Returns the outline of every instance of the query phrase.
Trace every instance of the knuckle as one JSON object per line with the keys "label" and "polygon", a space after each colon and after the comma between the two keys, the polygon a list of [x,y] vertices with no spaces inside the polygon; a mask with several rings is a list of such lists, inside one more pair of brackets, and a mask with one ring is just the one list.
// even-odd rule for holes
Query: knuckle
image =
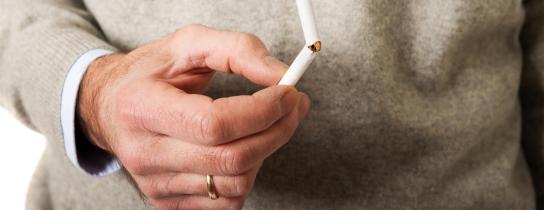
{"label": "knuckle", "polygon": [[218,118],[215,114],[210,114],[206,115],[202,114],[198,114],[200,115],[197,115],[198,121],[200,125],[200,137],[204,144],[209,145],[216,145],[217,142],[221,141],[224,137],[224,125],[223,121]]}
{"label": "knuckle", "polygon": [[168,177],[153,179],[149,180],[147,183],[142,185],[142,189],[141,189],[148,197],[155,198],[159,198],[167,196],[172,194],[171,188],[170,185],[171,181],[173,178],[173,176],[168,176]]}
{"label": "knuckle", "polygon": [[255,35],[250,33],[240,32],[238,35],[238,42],[241,43],[252,45],[254,45],[262,43],[262,41]]}
{"label": "knuckle", "polygon": [[222,149],[219,156],[220,164],[219,162],[220,167],[220,171],[224,174],[231,175],[237,175],[242,174],[245,170],[247,166],[247,155],[243,152],[230,149]]}
{"label": "knuckle", "polygon": [[180,198],[182,199],[177,199],[175,202],[175,209],[189,209],[193,208],[193,209],[195,208],[190,205],[190,201],[189,198]]}
{"label": "knuckle", "polygon": [[203,33],[209,29],[207,26],[200,24],[191,24],[186,26],[185,26],[176,30],[173,34],[174,40],[185,39],[183,38],[189,37],[193,37],[197,36],[202,33]]}
{"label": "knuckle", "polygon": [[237,42],[239,47],[254,49],[267,49],[264,47],[264,43],[261,41],[262,40],[255,35],[250,33],[240,32],[242,33],[238,33]]}
{"label": "knuckle", "polygon": [[202,31],[210,29],[206,26],[202,24],[190,24],[182,28],[182,30],[191,31]]}
{"label": "knuckle", "polygon": [[233,50],[233,54],[238,55],[230,60],[230,66],[237,66],[244,75],[243,71],[247,71],[249,67],[247,62],[244,62],[244,57],[263,57],[269,54],[268,50],[262,41],[256,36],[252,34],[246,33],[238,33],[235,47]]}
{"label": "knuckle", "polygon": [[173,180],[174,180],[176,176],[169,176],[163,180],[161,180],[163,181],[158,183],[161,183],[157,185],[156,188],[160,194],[160,196],[166,196],[174,194],[175,189],[174,191]]}

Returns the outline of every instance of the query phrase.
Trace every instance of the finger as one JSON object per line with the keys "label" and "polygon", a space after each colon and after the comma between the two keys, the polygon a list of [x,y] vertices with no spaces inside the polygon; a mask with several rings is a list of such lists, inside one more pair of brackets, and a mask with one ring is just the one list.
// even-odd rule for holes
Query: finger
{"label": "finger", "polygon": [[197,138],[199,144],[212,145],[218,145],[227,143],[240,138],[260,132],[268,128],[277,121],[294,110],[302,97],[294,88],[285,86],[276,86],[264,89],[250,96],[237,96],[217,99],[213,103],[211,113],[208,114],[208,119],[200,139]]}
{"label": "finger", "polygon": [[219,99],[214,101],[208,96],[188,94],[165,84],[148,85],[146,93],[158,93],[135,97],[137,99],[144,97],[148,99],[144,102],[134,101],[124,104],[132,104],[121,110],[126,119],[133,119],[135,126],[154,132],[170,136],[185,141],[201,145],[216,145],[223,144],[236,139],[263,131],[293,110],[301,97],[294,88],[285,86],[276,86],[264,89],[250,96],[237,96]]}
{"label": "finger", "polygon": [[[170,173],[166,174],[145,176],[140,176],[140,182],[139,187],[148,197],[157,198],[162,198],[183,195],[200,195],[204,196],[208,195],[206,177],[207,175],[182,173]],[[213,179],[216,191],[220,197],[238,197],[247,195],[251,191],[256,176],[261,164],[258,165],[247,172],[243,174],[234,176],[213,176]]]}
{"label": "finger", "polygon": [[209,68],[218,71],[230,73],[235,73],[243,76],[253,82],[261,85],[270,86],[277,84],[288,67],[286,64],[270,56],[268,51],[262,41],[254,35],[244,33],[213,29],[200,25],[192,25],[181,29],[172,35],[172,44],[170,49],[176,56],[176,62],[175,67],[180,71],[184,71],[196,68]]}
{"label": "finger", "polygon": [[150,201],[152,205],[156,208],[160,210],[171,209],[205,209],[214,210],[237,209],[242,209],[245,199],[244,197],[230,198],[225,197],[221,197],[215,200],[212,200],[206,196],[194,195],[180,195],[182,196],[171,197],[160,199],[151,199]]}
{"label": "finger", "polygon": [[203,94],[209,86],[209,83],[213,77],[215,71],[208,69],[195,69],[189,73],[171,78],[165,79],[166,83],[173,85],[173,86],[190,94]]}
{"label": "finger", "polygon": [[[256,166],[243,175],[233,176],[213,176],[215,187],[216,185],[216,190],[220,196],[231,197],[238,197],[248,195],[251,191],[253,187],[256,176],[262,164],[262,162]],[[200,194],[207,195],[207,189],[203,190],[205,191],[200,191]],[[198,187],[198,189],[205,189],[201,186],[207,186],[206,182]],[[202,180],[202,176],[201,178],[199,180]],[[201,181],[198,183],[202,183]]]}
{"label": "finger", "polygon": [[205,174],[210,174],[220,176],[233,176],[242,174],[252,168],[261,162],[289,140],[302,118],[307,112],[309,104],[305,96],[303,102],[298,104],[298,108],[293,110],[290,114],[280,120],[268,129],[260,133],[226,144],[211,147],[192,144],[167,137],[140,145],[138,150],[132,158],[128,157],[130,161],[128,168],[133,174],[143,175],[160,172],[166,173],[171,172]]}

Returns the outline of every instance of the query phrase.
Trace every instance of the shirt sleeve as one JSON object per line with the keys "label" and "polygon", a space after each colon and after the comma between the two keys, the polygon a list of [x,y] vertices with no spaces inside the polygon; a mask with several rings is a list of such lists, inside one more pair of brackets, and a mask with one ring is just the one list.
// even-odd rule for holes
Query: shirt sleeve
{"label": "shirt sleeve", "polygon": [[87,52],[78,58],[71,67],[65,79],[62,91],[61,102],[61,123],[65,149],[67,156],[74,166],[91,175],[100,176],[107,175],[117,171],[121,168],[119,162],[111,155],[90,143],[86,137],[82,134],[77,125],[76,110],[78,92],[81,81],[89,65],[98,58],[112,53],[112,51],[103,49],[94,49]]}

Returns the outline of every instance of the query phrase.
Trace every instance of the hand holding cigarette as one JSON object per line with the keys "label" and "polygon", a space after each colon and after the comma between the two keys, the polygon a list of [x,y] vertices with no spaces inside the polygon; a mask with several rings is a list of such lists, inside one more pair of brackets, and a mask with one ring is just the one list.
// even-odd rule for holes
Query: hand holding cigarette
{"label": "hand holding cigarette", "polygon": [[[186,209],[240,209],[251,189],[262,162],[289,141],[298,125],[309,111],[309,97],[292,87],[274,85],[283,74],[280,85],[294,86],[320,50],[321,46],[317,32],[310,0],[297,0],[306,44],[285,74],[286,65],[269,55],[265,45],[255,36],[250,34],[216,30],[201,26],[189,26],[159,40],[136,49],[132,53],[107,56],[93,62],[82,82],[78,109],[85,132],[93,143],[116,156],[139,189],[152,205],[159,209],[181,208]],[[250,96],[236,96],[214,100],[202,94],[216,71],[240,74],[255,83],[270,86]],[[213,189],[208,184],[213,176]],[[93,100],[94,96],[102,100]]]}
{"label": "hand holding cigarette", "polygon": [[[276,86],[287,65],[269,55],[265,46],[256,36],[245,33],[217,30],[197,25],[186,27],[156,41],[136,49],[128,54],[117,54],[104,57],[94,62],[88,70],[81,86],[78,109],[85,132],[93,143],[117,157],[142,193],[156,209],[240,209],[252,188],[253,183],[263,161],[286,143],[308,111],[310,102],[307,96],[292,87]],[[214,72],[238,73],[253,82],[268,87],[252,95],[226,97],[214,100],[202,94],[208,85]],[[208,175],[213,175],[214,197],[210,196],[207,181]]]}
{"label": "hand holding cigarette", "polygon": [[315,58],[317,54],[321,49],[321,42],[318,35],[317,28],[315,21],[314,13],[312,5],[311,0],[296,0],[297,5],[302,26],[306,43],[306,44],[297,56],[286,73],[278,84],[281,85],[289,85],[294,86],[302,76],[306,70]]}

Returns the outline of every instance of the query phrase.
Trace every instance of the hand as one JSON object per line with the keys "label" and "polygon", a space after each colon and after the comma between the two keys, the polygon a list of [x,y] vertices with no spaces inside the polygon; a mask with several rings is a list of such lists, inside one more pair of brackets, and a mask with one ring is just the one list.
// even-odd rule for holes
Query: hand
{"label": "hand", "polygon": [[[117,157],[150,203],[159,209],[240,209],[252,187],[257,173],[263,161],[288,141],[309,109],[309,98],[292,87],[275,85],[286,70],[288,66],[272,57],[259,39],[250,34],[216,30],[197,25],[183,28],[161,39],[139,48],[127,54],[115,54],[98,59],[89,68],[81,85],[78,110],[84,130],[93,143]],[[214,100],[202,95],[215,71],[239,74],[260,85],[270,86],[250,96],[236,96]],[[206,174],[213,175],[219,199],[211,200],[207,195]]]}

